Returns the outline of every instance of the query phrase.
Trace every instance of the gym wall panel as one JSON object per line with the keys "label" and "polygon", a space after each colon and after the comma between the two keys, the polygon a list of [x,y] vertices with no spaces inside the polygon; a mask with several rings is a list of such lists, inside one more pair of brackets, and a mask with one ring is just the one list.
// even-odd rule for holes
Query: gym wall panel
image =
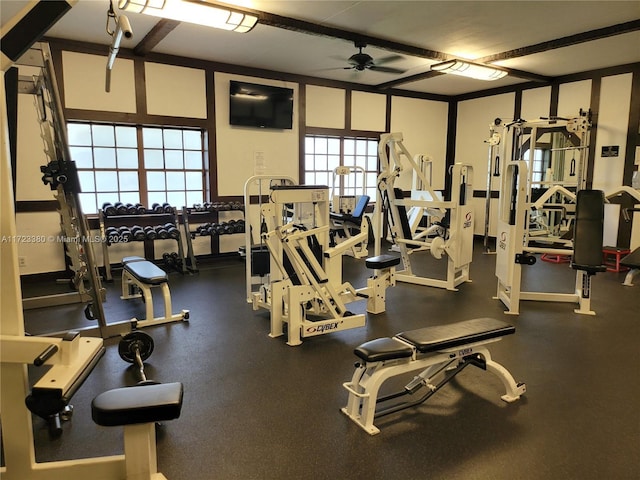
{"label": "gym wall panel", "polygon": [[[216,155],[218,179],[218,194],[222,196],[242,195],[246,180],[257,173],[264,174],[289,176],[297,180],[299,171],[298,84],[296,83],[233,75],[216,72],[214,76],[216,109],[215,113],[217,150]],[[229,125],[229,83],[231,79],[288,88],[292,88],[294,92],[293,128],[289,130],[281,130],[233,126]],[[256,171],[256,157],[261,157],[262,160]]]}
{"label": "gym wall panel", "polygon": [[590,107],[591,90],[592,80],[583,80],[585,81],[572,82],[560,85],[559,90],[557,115],[563,117],[572,117],[578,115],[580,109],[587,111]]}
{"label": "gym wall panel", "polygon": [[[623,182],[628,125],[630,106],[632,73],[607,77],[603,77],[601,82],[600,101],[598,108],[598,119],[593,176],[593,188],[602,190],[606,193],[615,191]],[[619,206],[607,206],[605,214],[604,244],[609,245],[616,245],[619,219]],[[619,157],[602,157],[602,150],[603,146],[619,146]]]}
{"label": "gym wall panel", "polygon": [[356,130],[364,130],[384,132],[386,124],[386,95],[365,92],[353,91],[351,101],[351,129]]}
{"label": "gym wall panel", "polygon": [[65,271],[65,263],[64,246],[59,237],[62,235],[60,224],[60,215],[56,212],[39,212],[37,213],[20,213],[16,215],[16,229],[17,233],[23,241],[18,242],[18,257],[23,257],[26,265],[20,268],[21,275],[61,271]]}
{"label": "gym wall panel", "polygon": [[[489,97],[485,97],[459,102],[458,107],[455,162],[470,164],[473,168],[473,190],[486,191],[488,179],[488,160],[489,146],[485,142],[489,137],[490,133],[489,128],[496,118],[500,118],[504,123],[513,119],[515,96],[513,92]],[[474,233],[479,236],[484,234],[486,202],[484,198],[473,198],[475,219],[474,226]],[[496,214],[499,202],[495,199],[491,201],[489,234],[494,237],[496,233]],[[500,177],[490,176],[491,190],[495,191],[500,189]],[[502,159],[501,168],[508,159]],[[497,131],[502,134],[502,128]]]}
{"label": "gym wall panel", "polygon": [[345,129],[345,101],[346,91],[342,89],[309,85],[306,88],[306,115],[305,124],[309,127],[317,127]]}
{"label": "gym wall panel", "polygon": [[[427,154],[433,161],[432,187],[437,190],[444,190],[444,182],[446,165],[446,144],[447,132],[448,104],[444,102],[393,96],[391,102],[391,131],[403,133],[403,143],[412,155]],[[407,170],[402,173],[396,184],[400,188],[410,191],[412,184],[412,174],[407,165]]]}
{"label": "gym wall panel", "polygon": [[72,109],[94,110],[127,113],[136,113],[134,66],[133,60],[118,58],[113,67],[111,75],[111,91],[107,94],[105,87],[106,56],[95,55],[64,51],[62,51],[62,64],[64,80],[64,86],[58,88],[64,88],[65,107]]}
{"label": "gym wall panel", "polygon": [[549,116],[551,96],[551,88],[550,86],[532,89],[522,91],[521,112],[520,117],[528,121],[533,121],[538,119],[541,117],[545,117]]}
{"label": "gym wall panel", "polygon": [[146,62],[145,67],[146,97],[148,114],[162,115],[182,117],[201,118],[207,118],[206,86],[205,71],[200,69],[175,66]]}

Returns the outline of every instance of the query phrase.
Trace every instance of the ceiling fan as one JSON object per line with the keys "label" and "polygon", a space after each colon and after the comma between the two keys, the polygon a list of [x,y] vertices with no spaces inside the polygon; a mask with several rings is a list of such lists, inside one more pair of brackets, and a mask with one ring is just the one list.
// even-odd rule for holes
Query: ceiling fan
{"label": "ceiling fan", "polygon": [[367,46],[366,43],[355,41],[355,47],[359,49],[359,52],[346,59],[350,66],[343,68],[359,71],[369,70],[387,73],[395,73],[400,74],[405,72],[405,70],[383,66],[381,65],[403,59],[403,57],[399,55],[392,55],[375,60],[369,55],[361,51]]}

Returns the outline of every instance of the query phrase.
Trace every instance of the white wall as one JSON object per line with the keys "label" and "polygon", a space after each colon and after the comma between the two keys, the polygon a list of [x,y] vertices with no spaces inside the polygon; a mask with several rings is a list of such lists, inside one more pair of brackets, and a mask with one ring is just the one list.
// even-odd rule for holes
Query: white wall
{"label": "white wall", "polygon": [[203,119],[207,117],[206,87],[205,70],[189,68],[146,62],[145,67],[145,77],[147,112],[149,114],[197,118]]}
{"label": "white wall", "polygon": [[351,95],[351,129],[356,130],[364,130],[384,132],[386,123],[386,95],[372,93],[353,91]]}
{"label": "white wall", "polygon": [[345,103],[346,91],[342,89],[309,85],[305,87],[306,105],[306,113],[305,124],[309,127],[320,127],[341,129],[345,129],[345,113],[346,107]]}
{"label": "white wall", "polygon": [[[256,173],[289,176],[298,179],[299,171],[298,84],[294,83],[217,73],[214,76],[215,87],[216,123],[218,190],[220,196],[235,195],[242,195],[245,182],[248,178]],[[229,80],[238,80],[294,89],[293,129],[289,130],[261,129],[233,126],[229,125]],[[256,159],[259,155],[263,160],[263,166],[256,172]]]}

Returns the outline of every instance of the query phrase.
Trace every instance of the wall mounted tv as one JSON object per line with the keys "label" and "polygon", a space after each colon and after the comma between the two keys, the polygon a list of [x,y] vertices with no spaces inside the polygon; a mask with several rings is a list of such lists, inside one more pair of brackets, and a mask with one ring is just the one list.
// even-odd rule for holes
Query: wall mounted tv
{"label": "wall mounted tv", "polygon": [[292,129],[293,105],[293,89],[248,83],[230,80],[230,125],[278,129]]}

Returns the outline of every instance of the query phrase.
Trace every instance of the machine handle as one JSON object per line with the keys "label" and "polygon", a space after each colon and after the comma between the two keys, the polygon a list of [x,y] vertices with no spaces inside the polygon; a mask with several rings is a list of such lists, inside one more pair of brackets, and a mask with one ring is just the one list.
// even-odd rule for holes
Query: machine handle
{"label": "machine handle", "polygon": [[50,358],[56,353],[58,352],[58,346],[54,344],[51,344],[39,355],[33,360],[33,365],[38,367],[41,366]]}

